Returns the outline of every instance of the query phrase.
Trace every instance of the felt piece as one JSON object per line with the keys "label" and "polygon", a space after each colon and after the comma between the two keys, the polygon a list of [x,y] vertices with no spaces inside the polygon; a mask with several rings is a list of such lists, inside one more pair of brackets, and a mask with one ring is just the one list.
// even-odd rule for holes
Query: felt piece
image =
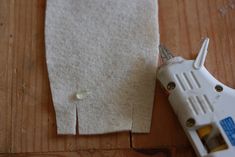
{"label": "felt piece", "polygon": [[47,64],[51,89],[56,116],[57,130],[57,134],[76,134],[76,128],[78,124],[78,134],[100,134],[113,132],[130,130],[133,132],[142,132],[146,133],[150,130],[156,75],[157,57],[159,40],[158,27],[157,4],[157,0],[52,0],[47,0],[45,35],[46,39],[46,52]]}

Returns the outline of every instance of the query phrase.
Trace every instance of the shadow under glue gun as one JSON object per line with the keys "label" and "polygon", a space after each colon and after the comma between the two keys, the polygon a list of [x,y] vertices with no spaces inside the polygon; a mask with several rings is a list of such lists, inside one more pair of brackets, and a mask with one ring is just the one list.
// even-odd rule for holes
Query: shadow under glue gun
{"label": "shadow under glue gun", "polygon": [[209,43],[209,38],[206,38],[203,43],[196,60],[187,60],[180,57],[174,57],[164,46],[160,45],[159,49],[163,63],[159,68],[157,74],[158,79],[162,85],[169,93],[169,101],[183,128],[189,139],[195,151],[199,157],[235,157],[235,122],[234,124],[235,116],[235,90],[226,86],[214,78],[207,70],[204,65],[205,60]]}

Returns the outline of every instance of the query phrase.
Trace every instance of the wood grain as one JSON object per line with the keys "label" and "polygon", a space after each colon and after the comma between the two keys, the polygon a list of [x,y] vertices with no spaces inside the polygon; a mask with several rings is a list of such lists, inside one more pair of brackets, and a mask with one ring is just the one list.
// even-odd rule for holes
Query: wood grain
{"label": "wood grain", "polygon": [[5,4],[7,3],[2,3],[0,6],[0,109],[0,152],[7,152],[10,147],[11,143],[10,136],[11,138],[11,102],[12,98],[11,94],[12,90],[12,83],[11,85],[12,77],[12,59],[11,61],[12,50],[11,46],[12,44],[12,40],[9,35],[11,33],[9,33],[11,28],[8,26],[10,22],[9,17],[10,16],[8,10],[9,5]]}
{"label": "wood grain", "polygon": [[[0,155],[0,157],[148,157],[148,155],[143,154],[130,150],[83,150],[85,151],[71,152],[65,152],[47,153],[29,153],[11,154],[4,154]],[[160,152],[160,153],[151,156],[154,157],[168,157],[164,154]]]}
{"label": "wood grain", "polygon": [[172,148],[172,157],[196,157],[196,155],[191,147],[187,146],[185,147],[180,147],[182,148],[178,147],[176,148]]}
{"label": "wood grain", "polygon": [[[196,157],[176,118],[167,100],[168,99],[158,83],[156,87],[156,102],[154,107],[151,134],[145,134],[131,135],[128,133],[122,133],[94,136],[57,136],[56,132],[55,117],[51,97],[45,60],[44,29],[44,21],[46,0],[0,0],[0,109],[0,152],[5,154],[0,154],[0,156],[111,156],[120,156],[127,157],[138,156],[142,157],[144,155],[129,150],[130,146],[137,148],[165,148],[172,152],[172,157]],[[235,50],[235,11],[233,8],[234,1],[230,0],[216,0],[212,1],[208,0],[201,1],[197,0],[159,0],[160,31],[161,37],[161,41],[175,53],[189,59],[195,57],[199,48],[202,37],[206,36],[210,37],[211,41],[206,66],[212,74],[224,83],[235,88],[235,53],[232,52]],[[156,156],[163,156],[162,153]]]}
{"label": "wood grain", "polygon": [[[214,76],[227,85],[234,88],[235,86],[235,52],[234,54],[235,46],[235,10],[233,7],[235,1],[219,0],[212,1],[208,0],[203,1],[195,0],[178,0],[174,1],[168,0],[160,0],[159,2],[160,30],[161,42],[176,54],[188,59],[193,59],[199,50],[202,38],[208,36],[210,39],[209,53],[206,62],[206,67]],[[170,147],[177,146],[187,146],[189,143],[176,119],[176,117],[170,108],[170,104],[168,103],[167,98],[163,93],[163,91],[158,83],[156,91],[156,102],[154,107],[151,133],[146,135],[132,135],[132,144],[134,148],[151,147],[162,147],[166,146]],[[224,14],[219,10],[222,8],[226,10]]]}
{"label": "wood grain", "polygon": [[180,148],[171,148],[171,152],[170,150],[169,153],[165,152],[159,152],[152,155],[144,154],[145,153],[140,153],[136,151],[128,149],[112,150],[82,150],[75,152],[57,152],[37,153],[19,153],[9,154],[11,153],[0,154],[0,157],[150,157],[148,156],[155,157],[196,157],[191,147],[184,147]]}

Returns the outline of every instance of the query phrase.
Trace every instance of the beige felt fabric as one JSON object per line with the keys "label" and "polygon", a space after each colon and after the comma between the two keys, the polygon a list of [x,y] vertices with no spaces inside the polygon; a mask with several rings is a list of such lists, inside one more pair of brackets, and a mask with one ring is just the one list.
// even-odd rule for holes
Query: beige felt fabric
{"label": "beige felt fabric", "polygon": [[[78,128],[79,134],[100,134],[128,130],[135,132],[149,132],[151,121],[156,75],[157,57],[158,45],[159,41],[157,11],[157,5],[156,0],[47,0],[46,19],[45,36],[46,34],[46,54],[50,83],[54,106],[56,114],[57,130],[58,134],[76,134],[77,120],[78,118]],[[83,93],[87,93],[84,99],[78,101],[75,97],[76,93]]]}

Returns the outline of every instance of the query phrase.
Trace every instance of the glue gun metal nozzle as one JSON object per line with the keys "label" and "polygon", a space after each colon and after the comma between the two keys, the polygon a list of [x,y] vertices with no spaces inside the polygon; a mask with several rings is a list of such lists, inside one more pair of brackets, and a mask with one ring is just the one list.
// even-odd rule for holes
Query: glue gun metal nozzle
{"label": "glue gun metal nozzle", "polygon": [[164,63],[173,58],[174,58],[174,56],[166,47],[161,44],[159,46],[159,51],[161,58],[163,62]]}

